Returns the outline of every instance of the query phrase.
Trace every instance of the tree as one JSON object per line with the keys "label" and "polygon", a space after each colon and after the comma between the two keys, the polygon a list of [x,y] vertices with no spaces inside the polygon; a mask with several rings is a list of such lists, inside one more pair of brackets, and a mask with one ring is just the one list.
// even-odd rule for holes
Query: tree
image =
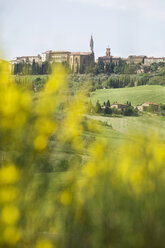
{"label": "tree", "polygon": [[27,63],[20,63],[22,64],[21,73],[24,75],[30,75],[32,71],[32,67],[31,64]]}
{"label": "tree", "polygon": [[51,70],[50,69],[50,63],[47,61],[46,61],[42,63],[42,74],[50,74]]}
{"label": "tree", "polygon": [[123,112],[123,115],[128,116],[138,115],[137,114],[137,110],[133,108],[133,107],[129,105]]}
{"label": "tree", "polygon": [[91,101],[91,99],[87,106],[87,109],[88,113],[93,113],[95,109]]}
{"label": "tree", "polygon": [[112,109],[107,106],[106,107],[104,110],[104,113],[107,114],[112,114]]}
{"label": "tree", "polygon": [[110,101],[108,99],[106,106],[109,107],[110,107]]}
{"label": "tree", "polygon": [[[114,74],[114,68],[115,66],[114,62],[111,62],[110,64],[111,70],[110,68],[112,74],[113,72]],[[111,60],[112,60],[112,59],[111,58]]]}
{"label": "tree", "polygon": [[100,73],[104,73],[104,62],[100,61],[99,63],[98,61],[97,68],[97,72]]}
{"label": "tree", "polygon": [[32,69],[32,75],[36,75],[37,73],[37,65],[34,59],[33,58]]}
{"label": "tree", "polygon": [[14,64],[14,69],[13,74],[16,75],[18,74],[18,64],[16,64],[18,63]]}
{"label": "tree", "polygon": [[156,72],[159,66],[157,63],[153,63],[151,66],[151,68],[152,72]]}
{"label": "tree", "polygon": [[105,72],[109,74],[111,73],[111,64],[110,63],[106,63],[105,68]]}
{"label": "tree", "polygon": [[95,108],[95,112],[98,113],[102,112],[101,111],[101,106],[98,100],[97,100]]}

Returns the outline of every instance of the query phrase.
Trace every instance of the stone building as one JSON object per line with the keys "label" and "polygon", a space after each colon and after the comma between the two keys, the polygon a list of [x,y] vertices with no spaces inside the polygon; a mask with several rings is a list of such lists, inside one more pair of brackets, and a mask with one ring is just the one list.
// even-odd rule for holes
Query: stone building
{"label": "stone building", "polygon": [[135,64],[139,64],[139,63],[143,64],[146,57],[147,56],[142,55],[142,56],[131,55],[127,58],[117,57],[115,57],[111,55],[111,51],[109,47],[108,49],[107,47],[105,56],[98,57],[98,63],[103,61],[104,65],[109,63],[112,62],[116,65],[119,64],[119,61],[124,61],[128,64],[134,63]]}
{"label": "stone building", "polygon": [[112,59],[111,55],[111,51],[110,48],[107,48],[106,51],[105,56],[98,57],[98,63],[103,62],[101,63],[107,64],[111,62],[111,57]]}
{"label": "stone building", "polygon": [[77,73],[84,73],[87,67],[92,66],[90,65],[94,64],[94,53],[90,52],[76,52],[78,53],[74,52],[76,53],[71,53],[70,55],[69,62],[69,66],[72,72]]}
{"label": "stone building", "polygon": [[165,63],[165,57],[156,58],[154,57],[146,57],[144,60],[144,65],[149,66],[154,63]]}
{"label": "stone building", "polygon": [[111,106],[109,107],[114,108],[120,110],[124,110],[128,108],[128,105],[127,104],[117,103],[118,102],[111,104]]}
{"label": "stone building", "polygon": [[118,65],[121,60],[125,60],[120,57],[112,57],[111,61],[116,65]]}
{"label": "stone building", "polygon": [[69,58],[71,53],[68,51],[55,51],[49,50],[51,51],[47,51],[43,53],[42,54],[42,62],[48,61],[52,63],[52,62],[59,63],[65,63],[63,62],[69,63]]}
{"label": "stone building", "polygon": [[33,61],[40,64],[42,63],[42,59],[40,55],[36,56],[25,56],[17,57],[10,61],[10,63],[14,65],[15,64],[23,63],[27,63],[32,64],[33,62]]}
{"label": "stone building", "polygon": [[118,64],[120,60],[128,62],[127,61],[127,59],[119,57],[115,57],[111,55],[111,50],[110,48],[106,48],[106,51],[105,56],[98,57],[98,58],[97,62],[100,63],[100,62],[104,63],[104,65],[108,64],[112,62],[116,65]]}
{"label": "stone building", "polygon": [[127,59],[127,63],[131,64],[129,63],[138,64],[140,64],[138,63],[144,64],[144,61],[146,57],[145,55],[135,56],[137,55],[130,55]]}
{"label": "stone building", "polygon": [[95,60],[94,51],[94,43],[93,38],[91,35],[90,44],[90,52],[78,52],[60,51],[52,51],[52,50],[42,53],[42,62],[48,61],[52,63],[54,62],[57,63],[64,63],[68,64],[69,67],[72,72],[77,73],[84,73],[87,67],[93,64],[94,64]]}
{"label": "stone building", "polygon": [[36,56],[27,56],[17,57],[10,61],[11,65],[23,63],[32,64],[34,60],[37,64],[41,64],[46,61],[52,63],[66,63],[72,72],[77,73],[84,73],[89,66],[93,65],[95,61],[94,48],[94,41],[92,36],[91,35],[90,44],[90,52],[79,52],[59,51],[54,51],[50,50],[43,53],[42,53],[41,57],[40,55]]}
{"label": "stone building", "polygon": [[153,111],[158,111],[159,105],[155,103],[150,102],[146,102],[146,103],[141,104],[143,105],[137,106],[137,109],[140,111],[146,111],[150,108],[148,107],[152,108]]}

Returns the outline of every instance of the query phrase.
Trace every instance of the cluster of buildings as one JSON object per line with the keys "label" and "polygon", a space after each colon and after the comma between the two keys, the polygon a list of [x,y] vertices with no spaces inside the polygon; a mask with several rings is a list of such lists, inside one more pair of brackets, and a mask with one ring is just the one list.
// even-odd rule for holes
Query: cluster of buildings
{"label": "cluster of buildings", "polygon": [[155,112],[158,111],[159,107],[159,105],[155,103],[151,102],[146,102],[144,103],[139,106],[137,106],[137,108],[138,110],[144,112],[142,111],[147,111],[148,108],[153,108],[151,109]]}
{"label": "cluster of buildings", "polygon": [[27,56],[17,57],[10,61],[12,65],[22,63],[27,63],[31,64],[34,62],[40,64],[44,63],[45,62],[56,63],[60,63],[67,64],[72,72],[77,73],[84,73],[87,67],[88,67],[94,64],[95,62],[94,47],[94,43],[93,38],[91,35],[90,46],[90,51],[88,52],[79,52],[59,51],[54,51],[50,50],[43,53],[41,54],[43,55],[33,56]]}
{"label": "cluster of buildings", "polygon": [[[87,67],[88,67],[94,64],[95,62],[94,47],[94,43],[93,38],[91,35],[90,44],[90,51],[88,52],[80,52],[58,51],[54,51],[50,50],[45,52],[40,55],[34,56],[27,56],[17,57],[10,61],[12,65],[18,64],[21,63],[27,63],[31,64],[34,62],[40,64],[41,64],[47,61],[47,62],[54,63],[52,62],[58,63],[62,63],[67,64],[72,72],[77,73],[84,73]],[[134,63],[135,64],[139,64],[139,63],[144,65],[149,66],[154,63],[158,63],[162,62],[165,63],[165,57],[160,58],[148,57],[143,55],[141,56],[132,55],[127,58],[115,57],[111,55],[111,49],[107,47],[106,51],[105,56],[98,57],[97,61],[96,62],[98,63],[103,62],[101,63],[107,64],[113,62],[116,66],[119,62],[120,61],[124,61],[128,64]]]}
{"label": "cluster of buildings", "polygon": [[140,56],[132,55],[127,58],[117,57],[112,56],[111,54],[111,50],[112,49],[108,48],[106,50],[105,56],[98,57],[97,63],[102,62],[105,64],[112,62],[116,65],[120,62],[118,61],[124,61],[128,64],[132,63],[137,64],[141,63],[144,64],[146,56]]}
{"label": "cluster of buildings", "polygon": [[105,56],[98,57],[97,63],[98,62],[103,62],[105,64],[112,62],[115,62],[113,63],[118,64],[120,60],[123,61],[124,61],[128,64],[132,64],[130,63],[137,64],[142,64],[146,66],[149,66],[154,63],[165,63],[165,57],[155,58],[157,57],[148,57],[144,55],[137,56],[135,55],[130,55],[128,58],[116,57],[113,56],[112,57],[110,48],[107,48],[106,51]]}
{"label": "cluster of buildings", "polygon": [[[147,111],[148,111],[149,108],[151,108],[153,112],[157,112],[159,108],[159,105],[155,103],[151,102],[146,102],[142,104],[134,107],[136,109],[137,107],[138,111],[142,112]],[[109,108],[114,108],[118,110],[122,111],[127,109],[129,105],[127,104],[126,104],[116,102],[112,104],[111,104]],[[102,106],[102,110],[104,110],[106,107],[107,106]]]}

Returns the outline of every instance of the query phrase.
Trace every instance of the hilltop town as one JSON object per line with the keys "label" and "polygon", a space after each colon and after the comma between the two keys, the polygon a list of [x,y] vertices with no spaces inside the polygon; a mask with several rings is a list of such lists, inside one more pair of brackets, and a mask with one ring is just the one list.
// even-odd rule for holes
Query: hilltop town
{"label": "hilltop town", "polygon": [[[126,58],[112,56],[110,47],[106,49],[105,56],[98,57],[95,62],[94,41],[91,35],[90,44],[90,51],[84,52],[57,51],[50,50],[36,56],[23,56],[14,58],[10,61],[12,68],[13,74],[21,74],[23,70],[22,67],[26,64],[26,71],[28,71],[28,66],[33,66],[38,73],[37,74],[43,74],[49,72],[48,65],[49,64],[57,63],[61,63],[68,68],[70,72],[74,73],[78,73],[82,74],[86,72],[96,64],[105,67],[111,66],[110,67],[109,71],[114,67],[122,63],[129,65],[139,65],[136,71],[139,74],[145,72],[144,67],[148,67],[154,64],[158,64],[165,63],[165,57],[158,57],[160,58],[152,57],[148,57],[144,55],[137,56],[135,55],[131,55]],[[35,74],[35,71],[34,72],[31,74]]]}

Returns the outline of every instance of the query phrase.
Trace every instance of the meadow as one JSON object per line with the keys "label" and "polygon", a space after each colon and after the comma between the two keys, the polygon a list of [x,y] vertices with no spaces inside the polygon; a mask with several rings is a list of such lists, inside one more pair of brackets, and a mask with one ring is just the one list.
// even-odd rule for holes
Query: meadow
{"label": "meadow", "polygon": [[105,101],[110,100],[111,103],[117,102],[122,103],[126,103],[128,100],[134,106],[139,105],[145,102],[153,102],[158,104],[163,103],[161,104],[165,104],[165,88],[164,86],[154,85],[148,85],[144,86],[141,86],[125,88],[96,90],[95,92],[92,92],[90,98],[93,103],[97,103],[96,102],[98,99],[101,105]]}
{"label": "meadow", "polygon": [[161,134],[165,134],[164,126],[165,124],[165,117],[163,116],[158,116],[150,114],[144,113],[146,114],[141,115],[137,117],[113,117],[94,115],[88,115],[88,119],[89,118],[95,121],[100,121],[104,123],[106,123],[111,126],[111,130],[113,130],[118,133],[123,135],[129,133],[130,131],[145,132],[148,130],[155,130],[153,131],[158,132]]}

